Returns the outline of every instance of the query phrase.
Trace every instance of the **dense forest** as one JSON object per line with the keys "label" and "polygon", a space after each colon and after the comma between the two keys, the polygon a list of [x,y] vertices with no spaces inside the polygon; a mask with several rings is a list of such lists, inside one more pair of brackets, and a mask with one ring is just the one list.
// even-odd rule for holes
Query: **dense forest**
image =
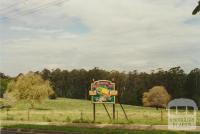
{"label": "dense forest", "polygon": [[[116,88],[119,93],[119,99],[121,103],[135,105],[142,105],[142,97],[143,93],[147,91],[154,86],[161,85],[165,87],[170,95],[171,95],[172,99],[177,98],[189,98],[195,100],[199,107],[200,104],[200,69],[198,68],[194,69],[190,72],[188,74],[184,72],[184,70],[179,67],[175,67],[166,71],[162,69],[158,69],[155,71],[150,72],[152,73],[139,72],[136,70],[128,72],[129,73],[116,71],[115,70],[111,71],[107,71],[102,69],[96,68],[90,70],[78,69],[80,70],[75,69],[70,71],[66,70],[62,70],[58,69],[52,70],[45,69],[40,72],[34,72],[39,74],[46,80],[50,81],[55,92],[57,97],[62,97],[82,99],[90,99],[88,95],[88,91],[90,90],[90,85],[93,80],[104,80],[102,79],[110,80],[116,83]],[[7,84],[10,80],[15,79],[8,76],[0,72],[1,84],[1,92],[0,96],[3,97],[3,93],[6,89]]]}

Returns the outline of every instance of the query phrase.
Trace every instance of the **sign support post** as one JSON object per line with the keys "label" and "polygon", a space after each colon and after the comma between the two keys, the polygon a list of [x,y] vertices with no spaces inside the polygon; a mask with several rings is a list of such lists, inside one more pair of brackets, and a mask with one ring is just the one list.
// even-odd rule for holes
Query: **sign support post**
{"label": "sign support post", "polygon": [[113,104],[113,120],[115,120],[115,104]]}
{"label": "sign support post", "polygon": [[120,104],[120,99],[118,95],[117,99],[118,97],[118,101],[123,112],[125,116],[125,117],[127,120],[128,122],[128,117],[121,103]]}
{"label": "sign support post", "polygon": [[112,120],[110,115],[104,103],[102,103],[105,109],[110,120]]}
{"label": "sign support post", "polygon": [[[110,120],[115,120],[115,109],[116,97],[118,94],[117,90],[115,90],[115,83],[112,82],[107,80],[102,80],[94,81],[93,79],[93,83],[91,85],[91,90],[89,92],[89,96],[90,94],[93,105],[93,120],[95,123],[96,119],[96,109],[95,107],[96,103],[99,104],[103,104],[104,107]],[[105,105],[106,104],[112,104],[112,109],[113,115],[109,114],[109,112]]]}
{"label": "sign support post", "polygon": [[96,118],[96,110],[95,103],[93,103],[93,122],[95,122]]}

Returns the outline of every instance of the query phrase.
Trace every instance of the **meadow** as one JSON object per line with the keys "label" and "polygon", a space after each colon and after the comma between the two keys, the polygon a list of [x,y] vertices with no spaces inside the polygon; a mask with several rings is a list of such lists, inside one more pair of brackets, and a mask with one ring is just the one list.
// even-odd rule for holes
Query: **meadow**
{"label": "meadow", "polygon": [[[17,121],[24,122],[22,121],[42,122],[46,122],[69,123],[92,123],[93,119],[93,109],[91,101],[85,100],[72,99],[62,98],[57,98],[59,99],[51,100],[46,100],[42,103],[40,104],[36,104],[34,109],[30,109],[30,113],[28,118],[28,110],[29,104],[23,101],[19,102],[8,111],[5,109],[1,109],[0,119],[2,122],[11,121]],[[128,116],[129,121],[127,121],[119,104],[116,104],[116,120],[114,121],[110,120],[102,104],[97,104],[96,107],[96,123],[105,123],[132,124],[158,125],[167,124],[167,111],[166,109],[162,109],[163,113],[163,119],[161,119],[161,110],[156,110],[155,108],[143,107],[127,105],[123,105],[124,108]],[[105,104],[108,109],[108,110],[112,117],[112,105],[110,104]],[[197,114],[197,124],[200,125],[200,110]]]}

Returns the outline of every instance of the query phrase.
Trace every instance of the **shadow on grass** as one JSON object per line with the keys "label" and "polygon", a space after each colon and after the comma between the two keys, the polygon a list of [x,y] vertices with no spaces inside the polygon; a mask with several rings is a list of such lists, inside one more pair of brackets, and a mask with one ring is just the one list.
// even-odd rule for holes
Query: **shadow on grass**
{"label": "shadow on grass", "polygon": [[52,109],[46,108],[35,108],[32,110],[50,110]]}

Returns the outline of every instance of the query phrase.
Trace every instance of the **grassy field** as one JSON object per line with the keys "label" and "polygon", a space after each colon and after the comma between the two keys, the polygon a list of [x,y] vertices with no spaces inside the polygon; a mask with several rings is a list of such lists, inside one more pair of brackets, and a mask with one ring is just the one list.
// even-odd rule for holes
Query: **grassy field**
{"label": "grassy field", "polygon": [[162,131],[148,130],[142,131],[144,130],[137,130],[119,129],[115,129],[97,128],[90,128],[74,127],[64,126],[46,125],[34,125],[22,124],[20,125],[16,125],[6,126],[3,128],[15,128],[26,129],[36,130],[40,130],[45,131],[43,130],[54,131],[71,132],[77,132],[85,134],[199,134],[199,132],[192,132],[174,131]]}
{"label": "grassy field", "polygon": [[[58,98],[60,99],[52,100],[47,100],[45,101],[41,104],[37,104],[34,110],[33,108],[30,112],[30,121],[41,122],[67,122],[78,123],[83,122],[88,123],[92,122],[93,118],[92,105],[91,101],[84,100],[70,99]],[[163,120],[161,120],[161,115],[160,110],[156,110],[155,108],[140,107],[127,105],[123,105],[128,116],[129,120],[129,121],[126,120],[124,115],[119,105],[117,103],[116,108],[116,118],[119,117],[114,122],[109,119],[107,114],[104,108],[101,104],[97,104],[96,109],[96,122],[99,123],[119,123],[142,124],[154,125],[158,124],[160,125],[163,124],[167,124],[167,112],[164,108],[163,111]],[[20,102],[8,111],[8,117],[6,109],[2,110],[1,109],[0,120],[4,121],[4,122],[8,120],[15,121],[19,121],[23,122],[28,120],[28,113],[27,115],[28,104],[24,102]],[[112,105],[106,104],[108,105],[106,105],[111,115],[112,115]],[[199,124],[200,126],[200,121],[198,117],[198,126]],[[200,112],[198,112],[198,116],[199,118],[200,116]]]}

